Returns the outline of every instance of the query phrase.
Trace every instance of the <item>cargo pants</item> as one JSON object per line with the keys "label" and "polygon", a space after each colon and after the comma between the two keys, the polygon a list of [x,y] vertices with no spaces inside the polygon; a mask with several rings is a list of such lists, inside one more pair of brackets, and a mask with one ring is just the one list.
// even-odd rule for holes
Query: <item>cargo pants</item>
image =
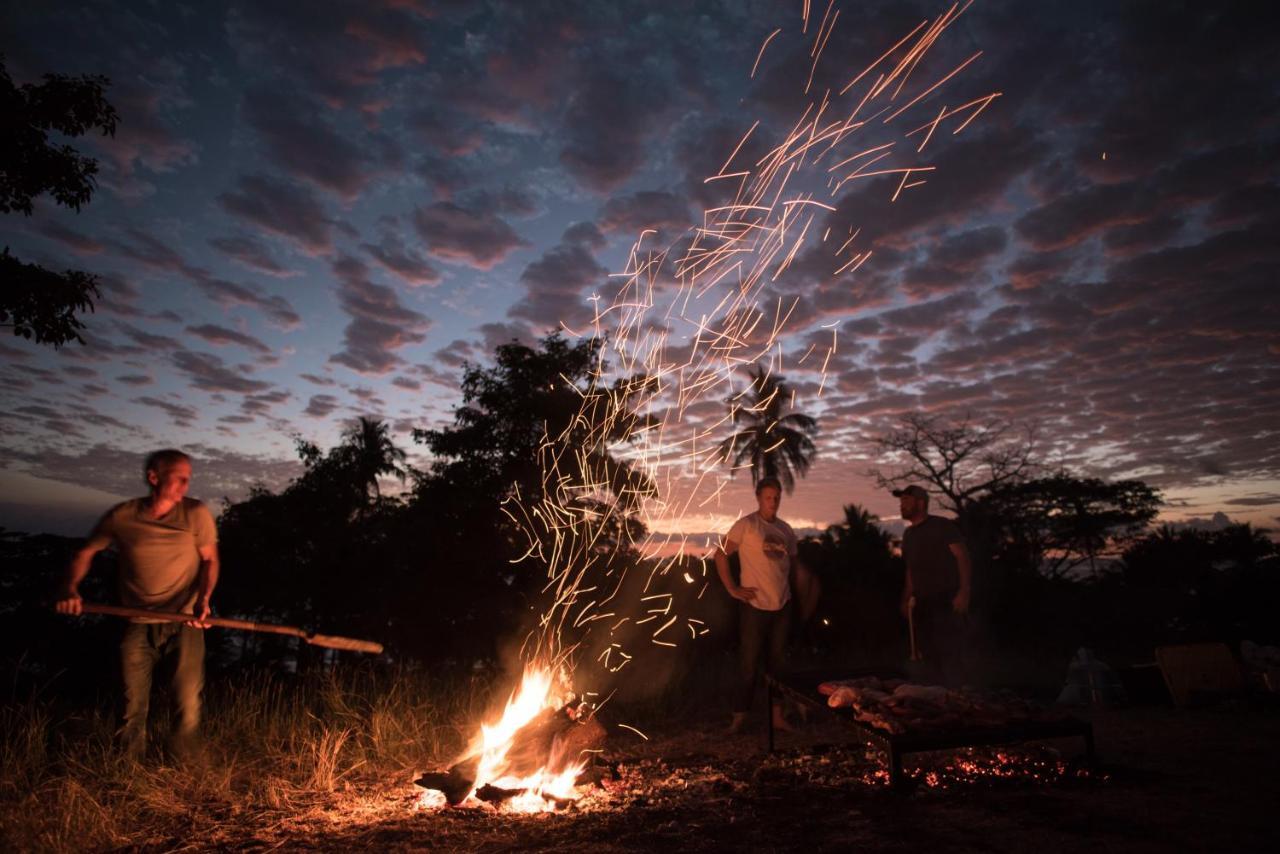
{"label": "cargo pants", "polygon": [[179,623],[129,623],[125,629],[120,648],[123,694],[118,739],[124,751],[135,758],[141,758],[145,752],[147,721],[153,677],[159,666],[170,673],[170,690],[173,706],[173,729],[169,739],[170,751],[180,758],[196,746],[201,712],[205,651],[204,630]]}

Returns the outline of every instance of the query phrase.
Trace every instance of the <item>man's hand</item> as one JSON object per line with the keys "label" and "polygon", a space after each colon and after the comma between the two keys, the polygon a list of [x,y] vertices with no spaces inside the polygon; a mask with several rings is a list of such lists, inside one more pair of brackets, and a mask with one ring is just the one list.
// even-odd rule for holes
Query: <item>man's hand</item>
{"label": "man's hand", "polygon": [[186,621],[186,625],[203,629],[208,628],[210,624],[204,621],[210,616],[211,612],[210,604],[207,598],[202,597],[197,599],[194,608],[194,619]]}
{"label": "man's hand", "polygon": [[69,588],[65,588],[58,594],[58,598],[55,603],[55,611],[60,614],[76,616],[83,614],[83,605],[82,600],[74,586]]}
{"label": "man's hand", "polygon": [[739,586],[728,589],[728,593],[735,599],[748,603],[753,603],[757,595],[757,588],[751,587],[743,587]]}
{"label": "man's hand", "polygon": [[963,615],[968,613],[970,602],[970,591],[965,588],[961,588],[957,593],[952,601],[953,612],[958,615]]}

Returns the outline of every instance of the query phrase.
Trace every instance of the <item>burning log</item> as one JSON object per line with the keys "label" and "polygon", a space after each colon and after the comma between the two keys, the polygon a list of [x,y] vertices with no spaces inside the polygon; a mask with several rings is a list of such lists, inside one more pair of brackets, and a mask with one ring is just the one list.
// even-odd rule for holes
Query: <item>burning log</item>
{"label": "burning log", "polygon": [[426,772],[414,783],[425,789],[433,789],[442,792],[450,806],[455,806],[463,801],[474,787],[479,763],[479,757],[470,757],[454,765],[445,772]]}
{"label": "burning log", "polygon": [[[607,736],[605,729],[594,717],[575,719],[567,706],[559,709],[549,708],[544,710],[512,736],[504,765],[503,778],[520,779],[530,777],[544,770],[556,775],[583,759],[583,754],[600,749]],[[414,782],[422,788],[442,791],[449,805],[456,806],[474,791],[479,800],[497,804],[526,793],[527,788],[507,788],[489,780],[477,780],[481,756],[473,754],[450,767],[446,772],[426,772]],[[542,797],[559,805],[567,803],[566,799],[543,793]]]}
{"label": "burning log", "polygon": [[513,736],[512,745],[507,753],[508,773],[517,777],[526,777],[545,767],[555,774],[581,759],[584,751],[598,749],[607,737],[604,728],[594,717],[581,721],[571,718],[566,707],[560,710],[546,709]]}

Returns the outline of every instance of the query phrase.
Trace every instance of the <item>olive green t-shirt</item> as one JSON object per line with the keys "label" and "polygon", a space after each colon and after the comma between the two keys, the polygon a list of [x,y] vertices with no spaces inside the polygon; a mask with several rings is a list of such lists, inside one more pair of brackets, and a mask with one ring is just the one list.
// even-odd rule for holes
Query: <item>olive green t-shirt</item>
{"label": "olive green t-shirt", "polygon": [[89,544],[102,548],[113,544],[119,553],[119,595],[122,606],[191,614],[198,593],[196,584],[201,560],[198,549],[216,544],[216,529],[211,512],[198,500],[185,498],[160,519],[152,518],[147,514],[148,499],[140,498],[121,503],[107,512],[90,535]]}

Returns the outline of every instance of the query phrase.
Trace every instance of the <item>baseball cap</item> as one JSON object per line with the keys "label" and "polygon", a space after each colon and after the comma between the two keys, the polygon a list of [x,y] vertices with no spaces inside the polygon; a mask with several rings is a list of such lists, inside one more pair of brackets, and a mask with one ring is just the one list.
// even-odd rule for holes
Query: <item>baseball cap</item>
{"label": "baseball cap", "polygon": [[910,496],[925,499],[929,498],[928,492],[923,488],[917,485],[910,485],[900,489],[893,490],[891,494],[895,497]]}

